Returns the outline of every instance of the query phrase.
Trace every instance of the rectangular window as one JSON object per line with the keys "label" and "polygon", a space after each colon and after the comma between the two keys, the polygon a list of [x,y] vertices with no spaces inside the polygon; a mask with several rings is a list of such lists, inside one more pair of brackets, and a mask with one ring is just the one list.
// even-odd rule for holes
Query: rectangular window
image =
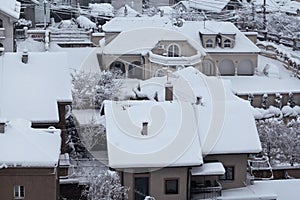
{"label": "rectangular window", "polygon": [[14,199],[24,199],[25,195],[25,187],[20,185],[16,185],[18,186],[14,186]]}
{"label": "rectangular window", "polygon": [[234,167],[230,166],[231,167],[225,167],[225,174],[221,176],[220,175],[220,180],[234,180]]}
{"label": "rectangular window", "polygon": [[179,179],[177,178],[175,179],[166,179],[165,182],[165,194],[179,194]]}

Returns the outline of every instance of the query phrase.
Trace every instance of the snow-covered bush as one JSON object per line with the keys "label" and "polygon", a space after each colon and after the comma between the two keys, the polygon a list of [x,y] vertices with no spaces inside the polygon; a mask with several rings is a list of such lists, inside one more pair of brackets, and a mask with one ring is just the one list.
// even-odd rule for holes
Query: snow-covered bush
{"label": "snow-covered bush", "polygon": [[257,121],[257,127],[260,138],[262,145],[264,155],[268,156],[270,161],[272,165],[291,165],[300,164],[300,158],[299,154],[300,148],[299,141],[300,143],[300,124],[299,120],[295,121],[294,119],[287,124],[285,124],[283,120],[277,119],[269,119],[267,120],[263,120]]}
{"label": "snow-covered bush", "polygon": [[84,16],[79,16],[76,20],[80,27],[80,28],[89,29],[94,29],[92,28],[96,29],[97,28],[96,24],[86,17]]}
{"label": "snow-covered bush", "polygon": [[87,197],[88,200],[121,200],[128,199],[128,188],[121,185],[120,179],[118,174],[115,172],[108,170],[101,170],[100,173],[94,176],[89,176],[89,185],[85,191],[83,192],[83,196]]}
{"label": "snow-covered bush", "polygon": [[73,89],[72,87],[73,104],[71,105],[76,109],[99,108],[104,100],[113,99],[118,96],[118,92],[121,85],[120,77],[121,79],[122,77],[119,71],[112,72],[110,71],[104,71],[100,73],[91,73],[79,72],[72,75],[72,81]]}

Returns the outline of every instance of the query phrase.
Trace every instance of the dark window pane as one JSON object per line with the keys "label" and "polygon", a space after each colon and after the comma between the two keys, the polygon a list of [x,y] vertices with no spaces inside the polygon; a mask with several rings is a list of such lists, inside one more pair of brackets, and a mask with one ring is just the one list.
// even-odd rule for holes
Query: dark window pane
{"label": "dark window pane", "polygon": [[165,180],[165,193],[168,194],[178,194],[178,179],[175,179],[171,180]]}

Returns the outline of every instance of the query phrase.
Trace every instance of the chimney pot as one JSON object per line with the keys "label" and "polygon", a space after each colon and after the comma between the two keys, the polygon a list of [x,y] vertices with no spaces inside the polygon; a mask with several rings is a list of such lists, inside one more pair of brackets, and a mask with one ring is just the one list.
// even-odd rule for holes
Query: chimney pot
{"label": "chimney pot", "polygon": [[6,123],[2,121],[0,123],[0,134],[4,134],[5,133],[5,129]]}
{"label": "chimney pot", "polygon": [[28,50],[25,49],[23,52],[22,57],[22,62],[26,64],[28,63]]}
{"label": "chimney pot", "polygon": [[148,134],[148,122],[143,122],[142,125],[142,130],[141,134],[144,136],[147,136]]}
{"label": "chimney pot", "polygon": [[167,82],[165,86],[165,100],[168,101],[172,101],[173,99],[173,85],[169,82]]}

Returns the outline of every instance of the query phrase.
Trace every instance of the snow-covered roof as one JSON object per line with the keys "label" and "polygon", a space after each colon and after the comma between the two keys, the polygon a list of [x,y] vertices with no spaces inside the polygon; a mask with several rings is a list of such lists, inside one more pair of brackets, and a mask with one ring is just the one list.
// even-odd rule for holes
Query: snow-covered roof
{"label": "snow-covered roof", "polygon": [[225,173],[225,169],[222,163],[220,162],[214,162],[210,163],[204,163],[202,166],[198,167],[193,167],[191,170],[191,175],[194,176],[217,175],[223,175]]}
{"label": "snow-covered roof", "polygon": [[[105,102],[106,127],[108,139],[108,153],[110,166],[117,166],[121,167],[125,166],[130,167],[142,165],[152,167],[151,162],[158,164],[165,165],[173,158],[165,157],[163,150],[170,148],[175,152],[174,156],[179,159],[177,150],[170,141],[180,139],[184,135],[179,147],[187,147],[186,141],[190,145],[187,151],[180,150],[182,157],[196,160],[183,163],[180,159],[175,162],[169,162],[169,165],[174,166],[192,164],[199,162],[199,153],[205,155],[210,154],[253,153],[262,151],[252,112],[249,102],[243,100],[237,97],[232,93],[229,81],[224,81],[216,77],[207,77],[191,66],[168,76],[168,79],[172,84],[174,88],[174,101],[170,102],[164,101],[164,88],[167,81],[167,77],[157,77],[141,82],[141,93],[151,99],[150,101],[137,101]],[[141,136],[142,122],[149,122],[149,136],[145,137]],[[193,150],[197,156],[191,157],[187,155]],[[158,95],[158,102],[153,101],[156,92]],[[200,97],[201,101],[198,105],[196,102],[197,97]],[[151,159],[146,159],[149,151]],[[162,159],[157,159],[162,152]],[[154,161],[152,156],[157,157]],[[151,126],[154,124],[156,129]],[[161,150],[162,147],[166,148]]]}
{"label": "snow-covered roof", "polygon": [[0,165],[10,168],[11,167],[53,167],[58,164],[59,159],[61,142],[60,131],[59,129],[35,129],[31,128],[31,123],[26,120],[17,119],[9,122],[5,128],[5,133],[0,134],[0,151],[2,152],[0,155]]}
{"label": "snow-covered roof", "polygon": [[[198,44],[198,46],[202,46],[202,42],[199,33],[208,34],[235,34],[235,44],[233,48],[223,48],[219,47],[211,48],[206,48],[204,52],[213,53],[219,53],[223,52],[238,53],[242,52],[247,53],[251,53],[260,52],[260,49],[254,44],[241,32],[230,22],[205,21],[187,21],[183,22],[183,26],[179,27],[175,26],[169,18],[165,17],[160,17],[157,16],[153,17],[137,17],[115,18],[103,25],[103,32],[125,32],[130,33],[131,30],[153,28],[157,29],[157,33],[159,33],[160,29],[169,30],[173,32],[177,32],[187,38],[194,43]],[[151,39],[151,37],[147,37],[146,38],[144,34],[131,36],[134,40],[127,39],[122,43],[127,43],[119,46],[135,45],[133,44],[127,44],[136,42],[131,42],[137,40],[146,41]],[[168,38],[168,35],[162,35],[161,38]],[[115,40],[119,38],[116,36]],[[172,38],[170,35],[170,41]]]}
{"label": "snow-covered roof", "polygon": [[[232,84],[232,87],[235,93],[241,95],[246,94],[244,95],[253,94],[261,94],[290,93],[288,92],[296,93],[300,93],[300,82],[298,78],[292,77],[292,73],[284,67],[282,63],[279,61],[262,56],[258,56],[258,75],[252,76],[226,76],[222,77],[223,79],[230,80]],[[270,75],[266,76],[262,73],[266,65],[277,66],[276,72],[277,74],[275,78],[274,73],[271,77]]]}
{"label": "snow-covered roof", "polygon": [[[109,166],[115,168],[150,167],[185,166],[197,166],[203,164],[202,156],[195,118],[189,118],[190,113],[193,112],[194,107],[190,103],[182,102],[164,102],[142,101],[105,101],[106,130],[108,145],[108,154]],[[142,135],[142,126],[144,122],[148,122],[148,135]]]}
{"label": "snow-covered roof", "polygon": [[20,15],[21,3],[15,0],[0,0],[0,12],[1,12],[7,15],[16,19],[18,19]]}
{"label": "snow-covered roof", "polygon": [[[276,1],[272,0],[266,0],[266,10],[267,12],[271,12],[278,11],[280,8],[280,6]],[[264,0],[255,0],[257,1],[253,1],[254,4],[256,8],[256,11],[260,11],[262,12],[263,10]]]}
{"label": "snow-covered roof", "polygon": [[280,10],[288,13],[294,14],[296,15],[299,11],[300,13],[300,2],[294,1],[288,1],[287,3],[282,6],[281,6]]}
{"label": "snow-covered roof", "polygon": [[217,0],[189,0],[188,3],[189,7],[196,9],[207,11],[216,12],[218,13],[222,11],[230,1],[231,0],[221,0],[223,1]]}
{"label": "snow-covered roof", "polygon": [[[159,28],[140,28],[121,32],[117,37],[104,47],[104,53],[107,54],[146,54],[152,49],[161,41],[185,41],[189,43],[195,49],[203,55],[205,55],[204,49],[199,45],[194,42],[184,35],[177,32],[169,29]],[[152,35],[150,37],[146,35]]]}
{"label": "snow-covered roof", "polygon": [[254,185],[250,185],[242,188],[223,190],[222,193],[222,197],[219,199],[226,200],[262,200],[260,199],[267,200],[271,199],[282,200],[287,200],[285,199],[294,200],[298,200],[300,194],[299,190],[300,184],[300,180],[298,179],[287,179],[285,180],[276,180],[260,181],[256,181],[255,180]]}
{"label": "snow-covered roof", "polygon": [[32,122],[58,122],[59,120],[58,107],[57,102],[72,102],[71,87],[71,77],[68,70],[68,65],[66,55],[65,53],[35,52],[29,52],[28,60],[27,64],[21,63],[22,53],[6,53],[0,57],[0,75],[1,79],[0,90],[0,116],[9,119],[20,118],[28,120]]}
{"label": "snow-covered roof", "polygon": [[114,15],[114,9],[112,5],[108,3],[89,3],[89,9],[91,9],[91,15],[95,17],[100,16],[108,16],[113,17]]}
{"label": "snow-covered roof", "polygon": [[119,17],[136,17],[141,15],[140,13],[134,10],[134,9],[127,5],[124,5],[124,6],[117,10],[116,12],[116,16]]}

